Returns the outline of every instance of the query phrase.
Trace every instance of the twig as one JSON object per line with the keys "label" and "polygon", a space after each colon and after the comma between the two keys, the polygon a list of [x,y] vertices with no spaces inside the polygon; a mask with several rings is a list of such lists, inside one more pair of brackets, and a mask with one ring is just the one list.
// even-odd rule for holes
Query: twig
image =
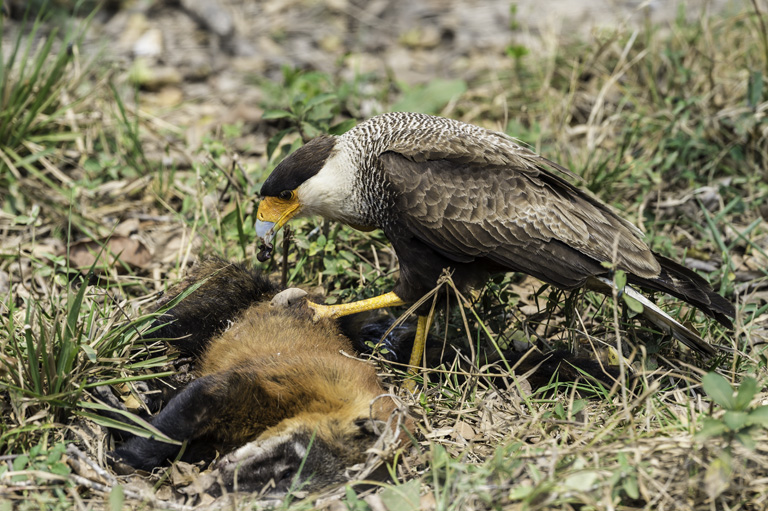
{"label": "twig", "polygon": [[66,446],[66,454],[70,456],[78,459],[87,465],[96,473],[111,484],[117,484],[118,482],[116,478],[109,472],[101,467],[86,455],[78,448],[73,444],[71,443]]}
{"label": "twig", "polygon": [[290,226],[286,225],[283,230],[283,236],[282,257],[283,255],[282,268],[281,283],[283,288],[287,288],[288,268],[288,259],[290,248],[291,234],[292,234]]}

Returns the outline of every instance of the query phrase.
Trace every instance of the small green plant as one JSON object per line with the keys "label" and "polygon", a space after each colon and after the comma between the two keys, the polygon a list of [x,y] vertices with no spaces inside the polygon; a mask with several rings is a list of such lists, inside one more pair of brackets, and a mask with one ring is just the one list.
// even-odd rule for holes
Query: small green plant
{"label": "small green plant", "polygon": [[586,400],[582,399],[576,399],[566,410],[565,406],[559,401],[552,410],[543,414],[542,418],[549,418],[551,417],[561,421],[565,421],[574,420],[575,415],[577,414],[585,408],[587,404]]}
{"label": "small green plant", "polygon": [[110,492],[108,496],[108,509],[111,511],[121,511],[124,509],[125,501],[125,493],[124,489],[122,485],[115,485]]}
{"label": "small green plant", "polygon": [[458,79],[453,80],[439,79],[434,79],[424,85],[408,86],[400,83],[400,88],[403,92],[401,97],[391,106],[391,111],[404,111],[417,112],[429,114],[438,114],[446,105],[455,100],[467,91],[468,85],[464,80]]}
{"label": "small green plant", "polygon": [[[72,508],[71,499],[72,489],[75,485],[71,478],[71,470],[64,458],[66,447],[62,441],[51,446],[47,440],[43,439],[22,453],[5,457],[0,464],[0,510],[19,510],[23,511],[44,509],[49,510],[66,510]],[[22,498],[20,494],[14,500],[12,488],[25,488]]]}
{"label": "small green plant", "polygon": [[624,289],[627,284],[627,274],[622,270],[615,270],[613,279],[620,297],[630,310],[634,313],[639,314],[643,312],[644,308],[642,304],[636,299],[624,292]]}
{"label": "small green plant", "polygon": [[421,509],[420,500],[420,489],[421,483],[417,478],[404,483],[385,487],[381,493],[381,499],[386,508],[391,510],[416,511]]}
{"label": "small green plant", "polygon": [[[520,68],[523,57],[529,54],[529,50],[525,45],[512,43],[506,47],[506,54],[513,59],[516,69]],[[518,8],[517,4],[513,2],[510,6],[509,13],[510,11],[510,18],[509,27],[511,31],[518,31],[521,27],[518,17]]]}
{"label": "small green plant", "polygon": [[[354,126],[355,120],[349,119],[332,125],[334,119],[340,112],[340,97],[333,90],[331,78],[322,73],[301,71],[285,66],[283,70],[283,83],[281,87],[273,88],[270,103],[262,118],[266,120],[280,120],[289,125],[279,131],[269,139],[267,146],[267,155],[271,160],[275,155],[279,160],[304,143],[318,135],[326,133],[340,135]],[[280,145],[283,139],[291,133],[298,133],[301,137],[291,144]],[[279,147],[279,152],[274,154]]]}
{"label": "small green plant", "polygon": [[371,507],[361,498],[357,494],[351,486],[345,486],[345,504],[348,511],[370,511]]}
{"label": "small green plant", "polygon": [[696,434],[699,440],[719,437],[726,441],[729,447],[736,441],[750,449],[755,449],[757,445],[752,435],[756,429],[768,427],[768,404],[755,407],[750,406],[758,391],[758,383],[754,378],[748,377],[744,378],[737,390],[722,376],[711,371],[702,378],[702,387],[711,399],[725,410],[722,416],[717,418],[710,416],[702,418],[702,429]]}
{"label": "small green plant", "polygon": [[[71,193],[44,170],[53,168],[58,148],[65,144],[71,144],[81,136],[64,118],[76,106],[81,95],[77,93],[88,73],[84,67],[78,75],[73,74],[70,65],[75,58],[77,47],[89,20],[82,24],[81,30],[61,38],[55,28],[44,36],[42,29],[44,16],[41,12],[26,32],[20,30],[8,49],[0,42],[0,194],[9,200],[3,200],[3,209],[14,214],[24,212],[27,206],[23,187],[19,187],[19,181],[28,174],[39,180],[50,190],[66,197]],[[0,30],[3,30],[3,21],[0,17]]]}
{"label": "small green plant", "polygon": [[15,482],[31,480],[41,483],[46,480],[39,477],[41,473],[50,473],[65,479],[70,473],[70,467],[61,459],[64,453],[66,448],[64,443],[57,443],[51,449],[46,449],[45,444],[42,442],[30,448],[28,452],[14,457],[8,464],[0,464],[0,479],[5,473],[10,472],[18,473],[10,478],[10,482]]}
{"label": "small green plant", "polygon": [[638,468],[631,463],[628,456],[624,453],[620,452],[617,456],[619,466],[610,477],[608,481],[612,488],[612,495],[614,499],[618,499],[625,495],[632,499],[638,499],[640,495],[638,485]]}

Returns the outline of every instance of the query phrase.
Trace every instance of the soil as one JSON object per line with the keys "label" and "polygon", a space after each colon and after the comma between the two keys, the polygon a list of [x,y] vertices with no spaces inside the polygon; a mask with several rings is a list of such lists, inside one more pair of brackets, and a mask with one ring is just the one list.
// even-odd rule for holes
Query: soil
{"label": "soil", "polygon": [[[663,27],[678,15],[693,19],[734,6],[727,0],[654,1],[624,0],[549,0],[545,7],[537,0],[425,0],[413,1],[383,0],[267,0],[256,2],[237,0],[140,0],[133,2],[110,2],[92,21],[85,53],[101,52],[142,86],[142,108],[185,130],[192,151],[206,133],[221,124],[241,122],[257,126],[261,116],[262,90],[254,85],[263,79],[280,82],[283,67],[318,71],[350,81],[360,74],[408,87],[441,78],[471,80],[481,74],[508,69],[512,62],[506,51],[511,45],[527,49],[530,58],[545,58],[557,38],[587,38],[628,25],[657,24]],[[247,144],[255,155],[262,153],[267,140],[256,128]],[[356,113],[365,118],[387,108],[373,100]],[[11,2],[12,12],[18,15],[20,8]]]}

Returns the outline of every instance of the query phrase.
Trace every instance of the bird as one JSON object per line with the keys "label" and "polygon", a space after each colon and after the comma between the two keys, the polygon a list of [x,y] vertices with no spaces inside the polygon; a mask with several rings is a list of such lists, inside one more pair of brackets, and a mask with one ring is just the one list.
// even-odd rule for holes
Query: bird
{"label": "bird", "polygon": [[[365,310],[413,303],[433,289],[444,270],[449,270],[458,289],[464,291],[482,285],[490,275],[502,272],[522,272],[564,290],[586,287],[608,294],[627,294],[641,301],[646,318],[693,349],[710,357],[716,353],[713,347],[633,288],[664,292],[685,301],[730,329],[736,311],[731,303],[714,291],[707,281],[692,270],[649,249],[640,230],[591,193],[570,182],[579,179],[570,170],[535,153],[507,134],[447,118],[408,112],[391,112],[372,117],[341,135],[319,135],[281,161],[262,184],[255,225],[256,234],[264,243],[258,259],[269,258],[275,233],[293,217],[319,216],[366,231],[381,229],[393,247],[399,262],[399,277],[392,291],[373,298],[333,306],[307,302],[317,317],[337,317]],[[409,362],[418,367],[430,323],[422,308],[418,319],[416,337]],[[616,290],[615,270],[625,271],[628,285]]]}
{"label": "bird", "polygon": [[259,271],[213,257],[197,263],[185,280],[168,291],[162,301],[174,305],[155,320],[145,337],[165,339],[183,355],[193,357],[196,378],[171,399],[150,421],[153,427],[177,443],[169,443],[153,438],[131,437],[108,455],[115,470],[126,473],[136,468],[149,471],[178,457],[184,441],[183,460],[192,462],[213,460],[219,451],[207,492],[217,494],[224,490],[259,491],[272,485],[271,495],[285,494],[292,486],[312,491],[343,480],[346,467],[367,461],[371,448],[382,454],[407,443],[415,428],[413,422],[379,383],[376,367],[355,357],[354,341],[342,332],[338,320],[313,321],[303,308],[291,307],[282,290]]}

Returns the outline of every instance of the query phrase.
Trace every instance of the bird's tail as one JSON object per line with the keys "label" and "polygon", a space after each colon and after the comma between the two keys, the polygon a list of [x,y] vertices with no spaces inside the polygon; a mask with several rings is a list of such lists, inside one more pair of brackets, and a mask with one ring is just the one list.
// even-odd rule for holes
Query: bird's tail
{"label": "bird's tail", "polygon": [[730,329],[734,327],[730,318],[734,318],[735,312],[733,304],[713,290],[709,283],[694,271],[658,254],[654,254],[661,267],[660,275],[652,280],[628,275],[628,281],[644,289],[663,292],[676,297],[692,305]]}
{"label": "bird's tail", "polygon": [[596,290],[607,294],[614,289],[629,296],[642,304],[643,308],[642,316],[663,331],[670,334],[684,344],[694,350],[707,356],[712,356],[716,354],[715,349],[695,332],[678,322],[643,295],[628,285],[619,290],[613,280],[605,277],[598,276],[593,278],[590,287]]}

